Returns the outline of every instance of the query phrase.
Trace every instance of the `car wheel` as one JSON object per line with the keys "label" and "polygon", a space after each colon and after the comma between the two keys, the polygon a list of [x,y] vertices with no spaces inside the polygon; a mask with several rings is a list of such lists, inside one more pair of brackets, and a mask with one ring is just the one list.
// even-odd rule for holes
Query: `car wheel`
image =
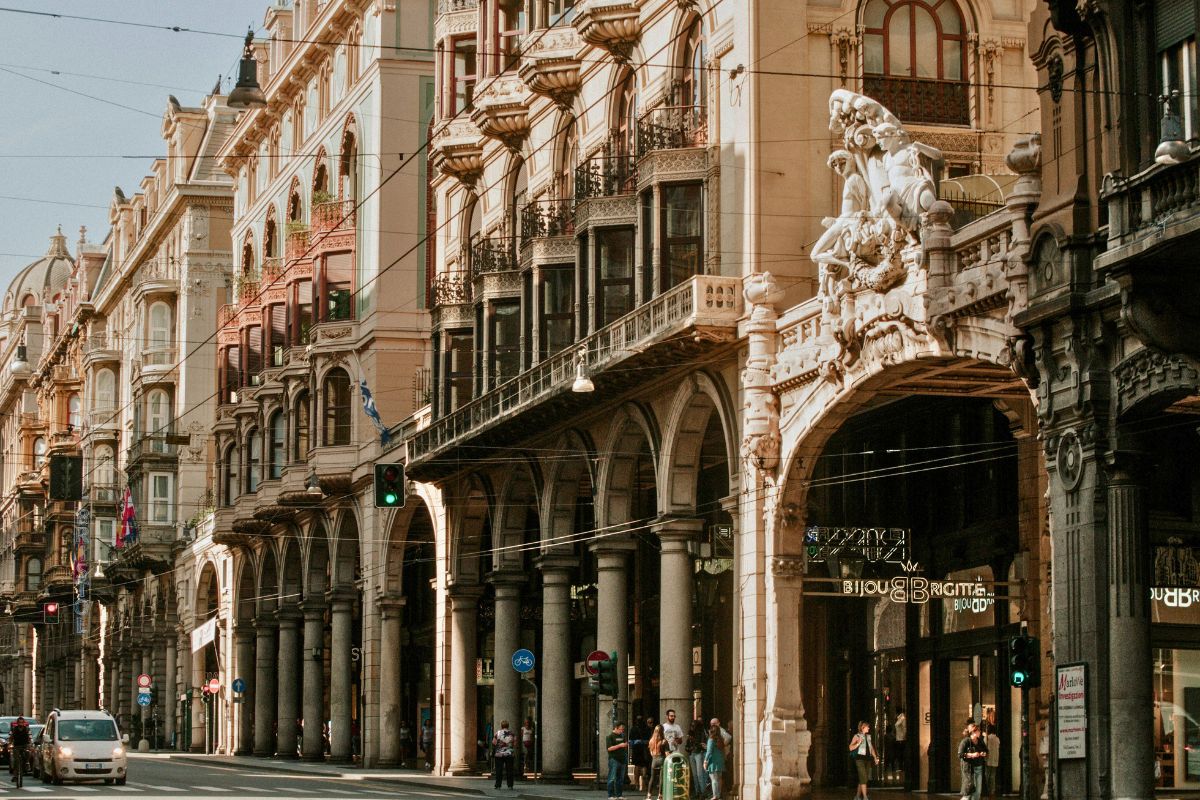
{"label": "car wheel", "polygon": [[126,785],[127,778],[123,776],[116,779],[115,784],[121,786]]}

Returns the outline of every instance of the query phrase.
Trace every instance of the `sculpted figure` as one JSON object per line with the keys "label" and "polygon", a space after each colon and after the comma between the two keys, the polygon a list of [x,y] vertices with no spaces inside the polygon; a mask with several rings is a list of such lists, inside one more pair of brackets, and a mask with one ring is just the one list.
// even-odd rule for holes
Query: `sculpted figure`
{"label": "sculpted figure", "polygon": [[906,231],[915,239],[920,222],[920,215],[928,210],[936,200],[935,186],[931,175],[920,162],[920,152],[905,130],[888,121],[874,127],[875,138],[884,152],[882,162],[887,175],[888,185],[883,191],[880,200],[881,209],[889,214]]}

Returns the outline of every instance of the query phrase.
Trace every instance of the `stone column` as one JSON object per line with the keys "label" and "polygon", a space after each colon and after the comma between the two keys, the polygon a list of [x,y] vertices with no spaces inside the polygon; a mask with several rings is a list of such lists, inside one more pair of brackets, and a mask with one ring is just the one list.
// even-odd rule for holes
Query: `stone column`
{"label": "stone column", "polygon": [[666,709],[676,709],[679,724],[686,726],[692,715],[689,710],[692,702],[692,616],[693,562],[688,550],[688,542],[695,539],[703,528],[703,519],[670,519],[656,522],[652,528],[661,540],[660,571],[660,651],[659,655],[660,695],[659,720],[666,720]]}
{"label": "stone column", "polygon": [[[236,667],[233,678],[240,678],[247,683],[246,691],[241,694],[239,703],[235,703],[232,707],[236,710],[237,726],[235,755],[250,755],[253,751],[253,738],[254,734],[253,719],[254,684],[253,676],[255,649],[255,634],[250,624],[244,622],[238,624],[235,630],[236,654]],[[230,685],[230,696],[238,698]]]}
{"label": "stone column", "polygon": [[297,722],[299,714],[298,699],[296,689],[300,678],[298,661],[300,656],[299,616],[295,611],[281,610],[278,615],[278,671],[276,756],[280,758],[296,758]]}
{"label": "stone column", "polygon": [[272,620],[260,620],[255,621],[255,630],[257,639],[256,648],[255,673],[252,679],[252,686],[254,698],[254,755],[263,757],[271,755],[275,750],[275,730],[277,707],[276,691],[278,676],[276,672],[276,623]]}
{"label": "stone column", "polygon": [[541,768],[544,775],[553,778],[569,778],[571,766],[570,760],[571,742],[575,734],[571,727],[571,714],[564,712],[571,706],[571,687],[573,679],[571,646],[570,593],[571,571],[576,559],[547,556],[539,564],[543,578],[543,601],[541,671],[541,724],[537,732],[540,745]]}
{"label": "stone column", "polygon": [[[33,707],[33,660],[27,649],[25,653],[21,656],[20,665],[22,684],[21,690],[22,692],[22,705],[23,713],[32,713]],[[43,715],[42,719],[46,719]]]}
{"label": "stone column", "polygon": [[164,640],[163,646],[164,654],[164,674],[162,690],[159,696],[160,712],[163,718],[163,742],[173,749],[179,748],[175,742],[176,730],[176,717],[175,710],[178,706],[177,657],[177,638],[173,635],[168,635]]}
{"label": "stone column", "polygon": [[477,654],[476,647],[476,628],[480,590],[477,586],[452,586],[449,596],[451,604],[451,639],[450,756],[451,762],[447,771],[452,775],[469,774],[474,771],[477,726],[475,670]]}
{"label": "stone column", "polygon": [[190,751],[200,753],[206,752],[207,745],[206,728],[207,715],[212,707],[204,701],[203,688],[205,684],[204,655],[204,648],[192,652],[192,675],[191,684],[193,688],[191,700],[191,732]]}
{"label": "stone column", "polygon": [[1108,640],[1110,709],[1112,797],[1121,800],[1148,800],[1154,797],[1154,761],[1152,665],[1150,641],[1150,592],[1152,585],[1149,558],[1148,520],[1141,464],[1136,456],[1116,454],[1110,457],[1108,488],[1108,524],[1110,551],[1109,586],[1110,607]]}
{"label": "stone column", "polygon": [[85,646],[82,657],[83,685],[83,700],[84,708],[93,709],[99,708],[99,676],[98,649],[93,646]]}
{"label": "stone column", "polygon": [[807,768],[807,757],[811,744],[811,733],[807,730],[800,688],[801,659],[800,622],[801,617],[803,561],[800,557],[775,557],[769,561],[767,580],[766,632],[767,654],[766,712],[760,724],[760,742],[763,756],[759,784],[759,796],[773,800],[797,798],[807,794],[810,780]]}
{"label": "stone column", "polygon": [[352,760],[352,705],[353,681],[352,644],[353,608],[354,592],[341,590],[331,594],[331,713],[331,761],[346,762]]}
{"label": "stone column", "polygon": [[518,573],[500,572],[491,576],[495,591],[495,627],[493,660],[494,672],[493,708],[494,712],[493,730],[500,730],[501,722],[508,721],[511,731],[520,731],[520,677],[511,664],[513,653],[520,648],[520,615],[522,574]]}
{"label": "stone column", "polygon": [[[380,607],[382,621],[381,630],[380,679],[380,721],[379,766],[390,767],[398,765],[400,761],[400,745],[398,730],[401,719],[401,624],[404,605],[404,599],[392,597],[381,601]],[[414,742],[419,735],[419,726],[413,725]]]}
{"label": "stone column", "polygon": [[[628,556],[637,546],[632,542],[610,538],[593,547],[597,562],[598,583],[597,602],[597,649],[610,653],[616,651],[618,655],[616,670],[619,695],[616,716],[620,717],[627,708],[628,690],[627,679],[629,658],[628,649]],[[599,736],[600,760],[598,767],[602,775],[607,766],[604,745],[605,736],[610,733],[614,714],[614,703],[607,699],[600,702]]]}
{"label": "stone column", "polygon": [[115,689],[117,701],[119,718],[127,733],[131,720],[130,693],[127,687],[132,684],[134,676],[133,672],[134,654],[127,643],[120,654],[120,682]]}
{"label": "stone column", "polygon": [[324,746],[323,727],[326,720],[324,711],[325,677],[324,641],[325,601],[308,599],[303,603],[304,627],[302,663],[303,667],[303,701],[302,756],[304,760],[324,761]]}

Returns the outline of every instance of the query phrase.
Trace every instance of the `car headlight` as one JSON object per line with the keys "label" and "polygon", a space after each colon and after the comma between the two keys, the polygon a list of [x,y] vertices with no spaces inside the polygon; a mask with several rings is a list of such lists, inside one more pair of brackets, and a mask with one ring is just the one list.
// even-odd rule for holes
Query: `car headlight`
{"label": "car headlight", "polygon": [[124,755],[125,751],[124,751],[123,747],[118,746],[113,749],[113,756],[120,756]]}
{"label": "car headlight", "polygon": [[60,746],[59,750],[60,754],[65,757],[69,757],[73,755],[73,752],[71,748],[67,746]]}

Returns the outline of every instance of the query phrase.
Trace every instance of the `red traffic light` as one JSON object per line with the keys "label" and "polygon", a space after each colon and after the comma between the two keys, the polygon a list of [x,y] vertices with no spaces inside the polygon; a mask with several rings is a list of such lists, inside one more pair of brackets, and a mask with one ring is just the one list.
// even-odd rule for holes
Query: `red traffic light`
{"label": "red traffic light", "polygon": [[390,482],[398,480],[400,476],[400,470],[394,465],[388,465],[383,472],[384,479]]}
{"label": "red traffic light", "polygon": [[52,615],[57,614],[58,610],[58,603],[54,602],[47,602],[44,607],[45,613]]}

